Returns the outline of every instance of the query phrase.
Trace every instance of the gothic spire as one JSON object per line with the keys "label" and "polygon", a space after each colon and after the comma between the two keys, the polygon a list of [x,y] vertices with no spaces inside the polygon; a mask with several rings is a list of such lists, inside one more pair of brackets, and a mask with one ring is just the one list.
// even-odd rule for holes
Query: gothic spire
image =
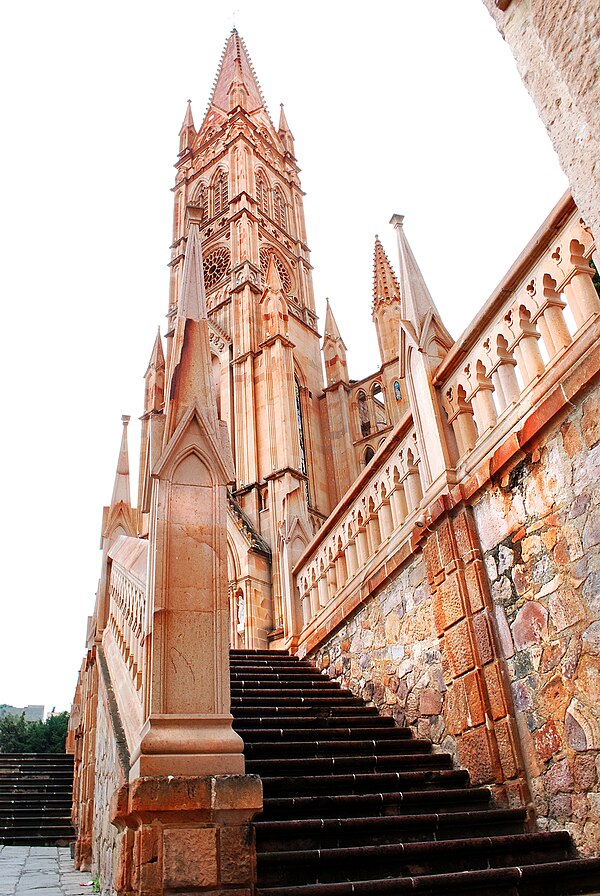
{"label": "gothic spire", "polygon": [[375,236],[374,259],[373,302],[373,308],[375,312],[382,304],[395,304],[400,302],[400,288],[395,274],[385,251],[378,237]]}
{"label": "gothic spire", "polygon": [[240,87],[246,88],[247,96],[245,107],[248,112],[252,112],[262,107],[266,109],[264,99],[245,46],[244,42],[234,27],[226,42],[210,99],[210,103],[226,112],[230,110],[230,91],[236,81],[238,91]]}
{"label": "gothic spire", "polygon": [[191,108],[191,100],[188,100],[185,116],[179,133],[180,141],[180,155],[192,147],[194,139],[197,133],[194,124]]}
{"label": "gothic spire", "polygon": [[123,425],[121,442],[111,502],[111,508],[122,502],[130,506],[130,490],[127,427],[130,420],[129,416],[125,415],[121,417]]}
{"label": "gothic spire", "polygon": [[447,342],[447,348],[452,345],[453,341],[444,326],[404,232],[403,225],[404,215],[394,214],[390,222],[394,225],[397,235],[399,257],[401,309],[401,319],[417,343],[421,343],[423,335],[433,321],[437,332],[437,341],[442,344]]}

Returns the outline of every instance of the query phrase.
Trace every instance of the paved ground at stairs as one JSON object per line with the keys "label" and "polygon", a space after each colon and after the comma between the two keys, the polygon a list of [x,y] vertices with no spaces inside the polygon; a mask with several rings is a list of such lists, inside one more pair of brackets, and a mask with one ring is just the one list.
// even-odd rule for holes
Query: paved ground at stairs
{"label": "paved ground at stairs", "polygon": [[76,896],[93,893],[93,886],[83,886],[91,882],[90,872],[82,873],[74,870],[69,848],[18,846],[0,845],[0,896],[25,896],[25,894],[44,894],[44,896]]}

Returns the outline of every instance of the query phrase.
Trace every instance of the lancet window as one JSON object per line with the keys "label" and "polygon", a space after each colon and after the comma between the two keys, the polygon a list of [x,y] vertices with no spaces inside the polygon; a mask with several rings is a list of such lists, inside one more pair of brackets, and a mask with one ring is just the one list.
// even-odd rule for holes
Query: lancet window
{"label": "lancet window", "polygon": [[218,174],[213,184],[213,215],[215,216],[221,214],[226,210],[228,202],[228,183],[226,171],[221,170]]}
{"label": "lancet window", "polygon": [[287,221],[285,200],[280,188],[277,186],[274,191],[273,198],[273,217],[276,223],[284,230],[287,226]]}
{"label": "lancet window", "polygon": [[256,194],[259,210],[265,214],[269,214],[269,198],[267,182],[263,173],[259,171],[256,176]]}
{"label": "lancet window", "polygon": [[377,429],[382,429],[387,425],[387,421],[382,387],[380,381],[374,381],[371,391],[375,420]]}

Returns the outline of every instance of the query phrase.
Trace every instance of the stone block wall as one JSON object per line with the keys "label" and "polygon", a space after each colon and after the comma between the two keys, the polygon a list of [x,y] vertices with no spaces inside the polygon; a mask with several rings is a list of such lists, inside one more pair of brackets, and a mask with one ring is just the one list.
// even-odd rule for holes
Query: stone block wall
{"label": "stone block wall", "polygon": [[508,669],[523,752],[539,826],[545,829],[568,828],[582,853],[600,852],[600,526],[600,388],[593,389],[555,431],[551,432],[499,483],[484,490],[473,507],[491,586],[498,638]]}
{"label": "stone block wall", "polygon": [[520,75],[536,106],[539,115],[546,127],[563,169],[569,180],[573,195],[598,244],[600,237],[600,168],[597,161],[600,156],[600,121],[597,111],[600,100],[600,77],[598,66],[600,51],[600,7],[596,0],[529,0],[483,0],[514,55]]}

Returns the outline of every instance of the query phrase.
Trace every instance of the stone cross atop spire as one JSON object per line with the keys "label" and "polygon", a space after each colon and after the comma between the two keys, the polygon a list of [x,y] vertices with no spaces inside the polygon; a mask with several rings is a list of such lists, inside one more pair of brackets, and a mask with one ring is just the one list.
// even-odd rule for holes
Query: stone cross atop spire
{"label": "stone cross atop spire", "polygon": [[114,484],[111,502],[111,508],[120,502],[130,505],[131,501],[130,494],[129,462],[128,453],[127,427],[131,417],[123,415],[122,420],[123,425],[121,442]]}
{"label": "stone cross atop spire", "polygon": [[263,107],[266,111],[266,105],[251,62],[244,43],[238,32],[234,27],[226,42],[210,99],[209,103],[227,112],[230,108],[230,91],[235,82],[237,87],[243,86],[247,93],[245,108],[249,113]]}

